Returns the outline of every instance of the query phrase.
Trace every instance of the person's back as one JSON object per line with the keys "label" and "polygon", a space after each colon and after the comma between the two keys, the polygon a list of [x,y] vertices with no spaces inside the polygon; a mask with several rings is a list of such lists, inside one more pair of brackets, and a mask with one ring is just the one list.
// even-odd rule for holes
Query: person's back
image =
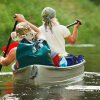
{"label": "person's back", "polygon": [[65,46],[65,42],[64,38],[68,37],[70,34],[69,30],[64,26],[62,25],[53,25],[52,28],[52,33],[51,31],[48,26],[46,31],[44,25],[43,25],[39,28],[41,32],[41,33],[45,35],[43,36],[45,36],[48,43],[52,51],[56,52],[57,53],[66,53]]}
{"label": "person's back", "polygon": [[49,7],[45,7],[47,8],[44,8],[41,15],[44,23],[43,24],[39,29],[41,33],[45,36],[48,43],[52,51],[58,53],[66,53],[65,46],[65,42],[64,38],[67,38],[70,34],[69,30],[63,25],[60,25],[58,21],[57,20],[56,16],[56,12],[53,8]]}

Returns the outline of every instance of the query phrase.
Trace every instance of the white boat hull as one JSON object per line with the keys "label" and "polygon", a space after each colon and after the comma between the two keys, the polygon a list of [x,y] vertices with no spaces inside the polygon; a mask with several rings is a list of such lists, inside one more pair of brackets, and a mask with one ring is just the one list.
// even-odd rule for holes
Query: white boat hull
{"label": "white boat hull", "polygon": [[20,69],[15,72],[15,70],[13,73],[15,82],[16,81],[22,81],[26,83],[30,83],[35,85],[48,84],[52,84],[50,83],[57,84],[63,82],[69,82],[67,83],[74,81],[78,78],[78,79],[82,79],[82,78],[84,74],[84,67],[85,59],[84,61],[78,64],[72,66],[64,67],[58,67],[50,66],[38,65],[34,65],[26,67],[27,68]]}

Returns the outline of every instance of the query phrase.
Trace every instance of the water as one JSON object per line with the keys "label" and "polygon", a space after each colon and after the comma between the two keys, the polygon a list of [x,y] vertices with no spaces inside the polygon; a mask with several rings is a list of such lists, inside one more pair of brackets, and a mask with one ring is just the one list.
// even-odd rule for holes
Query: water
{"label": "water", "polygon": [[27,84],[18,83],[14,83],[12,80],[12,73],[4,73],[0,74],[0,100],[100,100],[100,65],[100,60],[99,47],[97,48],[93,45],[88,47],[86,46],[82,48],[79,46],[80,47],[79,49],[74,47],[68,48],[68,52],[69,51],[77,55],[78,54],[82,54],[84,55],[86,60],[84,76],[83,80],[76,82],[72,84],[62,84],[58,85],[38,86],[33,86],[26,83]]}
{"label": "water", "polygon": [[46,86],[34,86],[27,84],[16,83],[14,84],[12,83],[11,78],[13,76],[9,75],[2,75],[2,77],[4,81],[1,81],[0,84],[0,100],[100,100],[100,73],[97,73],[85,72],[84,77],[85,78],[81,81],[77,83],[74,83],[69,85],[65,84],[66,85],[61,85],[57,86],[59,85],[51,86],[52,85]]}

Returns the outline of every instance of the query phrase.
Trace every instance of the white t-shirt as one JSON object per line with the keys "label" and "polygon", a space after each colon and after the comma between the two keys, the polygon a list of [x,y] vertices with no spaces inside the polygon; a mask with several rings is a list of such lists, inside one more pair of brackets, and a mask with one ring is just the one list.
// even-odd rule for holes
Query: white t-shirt
{"label": "white t-shirt", "polygon": [[41,33],[45,36],[48,43],[52,51],[56,52],[57,53],[66,53],[65,46],[65,42],[64,38],[68,37],[70,34],[69,28],[68,30],[65,26],[61,25],[55,25],[57,26],[53,26],[52,29],[53,32],[51,32],[51,31],[47,26],[47,31],[46,31],[44,26],[39,27]]}

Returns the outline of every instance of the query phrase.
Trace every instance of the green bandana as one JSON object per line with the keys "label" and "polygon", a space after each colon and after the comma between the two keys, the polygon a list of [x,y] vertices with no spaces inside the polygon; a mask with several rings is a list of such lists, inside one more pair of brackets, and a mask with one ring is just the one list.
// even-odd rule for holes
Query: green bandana
{"label": "green bandana", "polygon": [[47,20],[51,19],[55,17],[56,17],[56,12],[53,8],[47,7],[45,8],[44,8],[41,15],[44,21]]}
{"label": "green bandana", "polygon": [[48,25],[49,27],[52,32],[52,28],[51,19],[55,17],[56,17],[56,12],[53,8],[47,7],[45,8],[44,8],[41,14],[42,18],[45,23],[45,25],[44,23],[46,30],[47,28]]}

